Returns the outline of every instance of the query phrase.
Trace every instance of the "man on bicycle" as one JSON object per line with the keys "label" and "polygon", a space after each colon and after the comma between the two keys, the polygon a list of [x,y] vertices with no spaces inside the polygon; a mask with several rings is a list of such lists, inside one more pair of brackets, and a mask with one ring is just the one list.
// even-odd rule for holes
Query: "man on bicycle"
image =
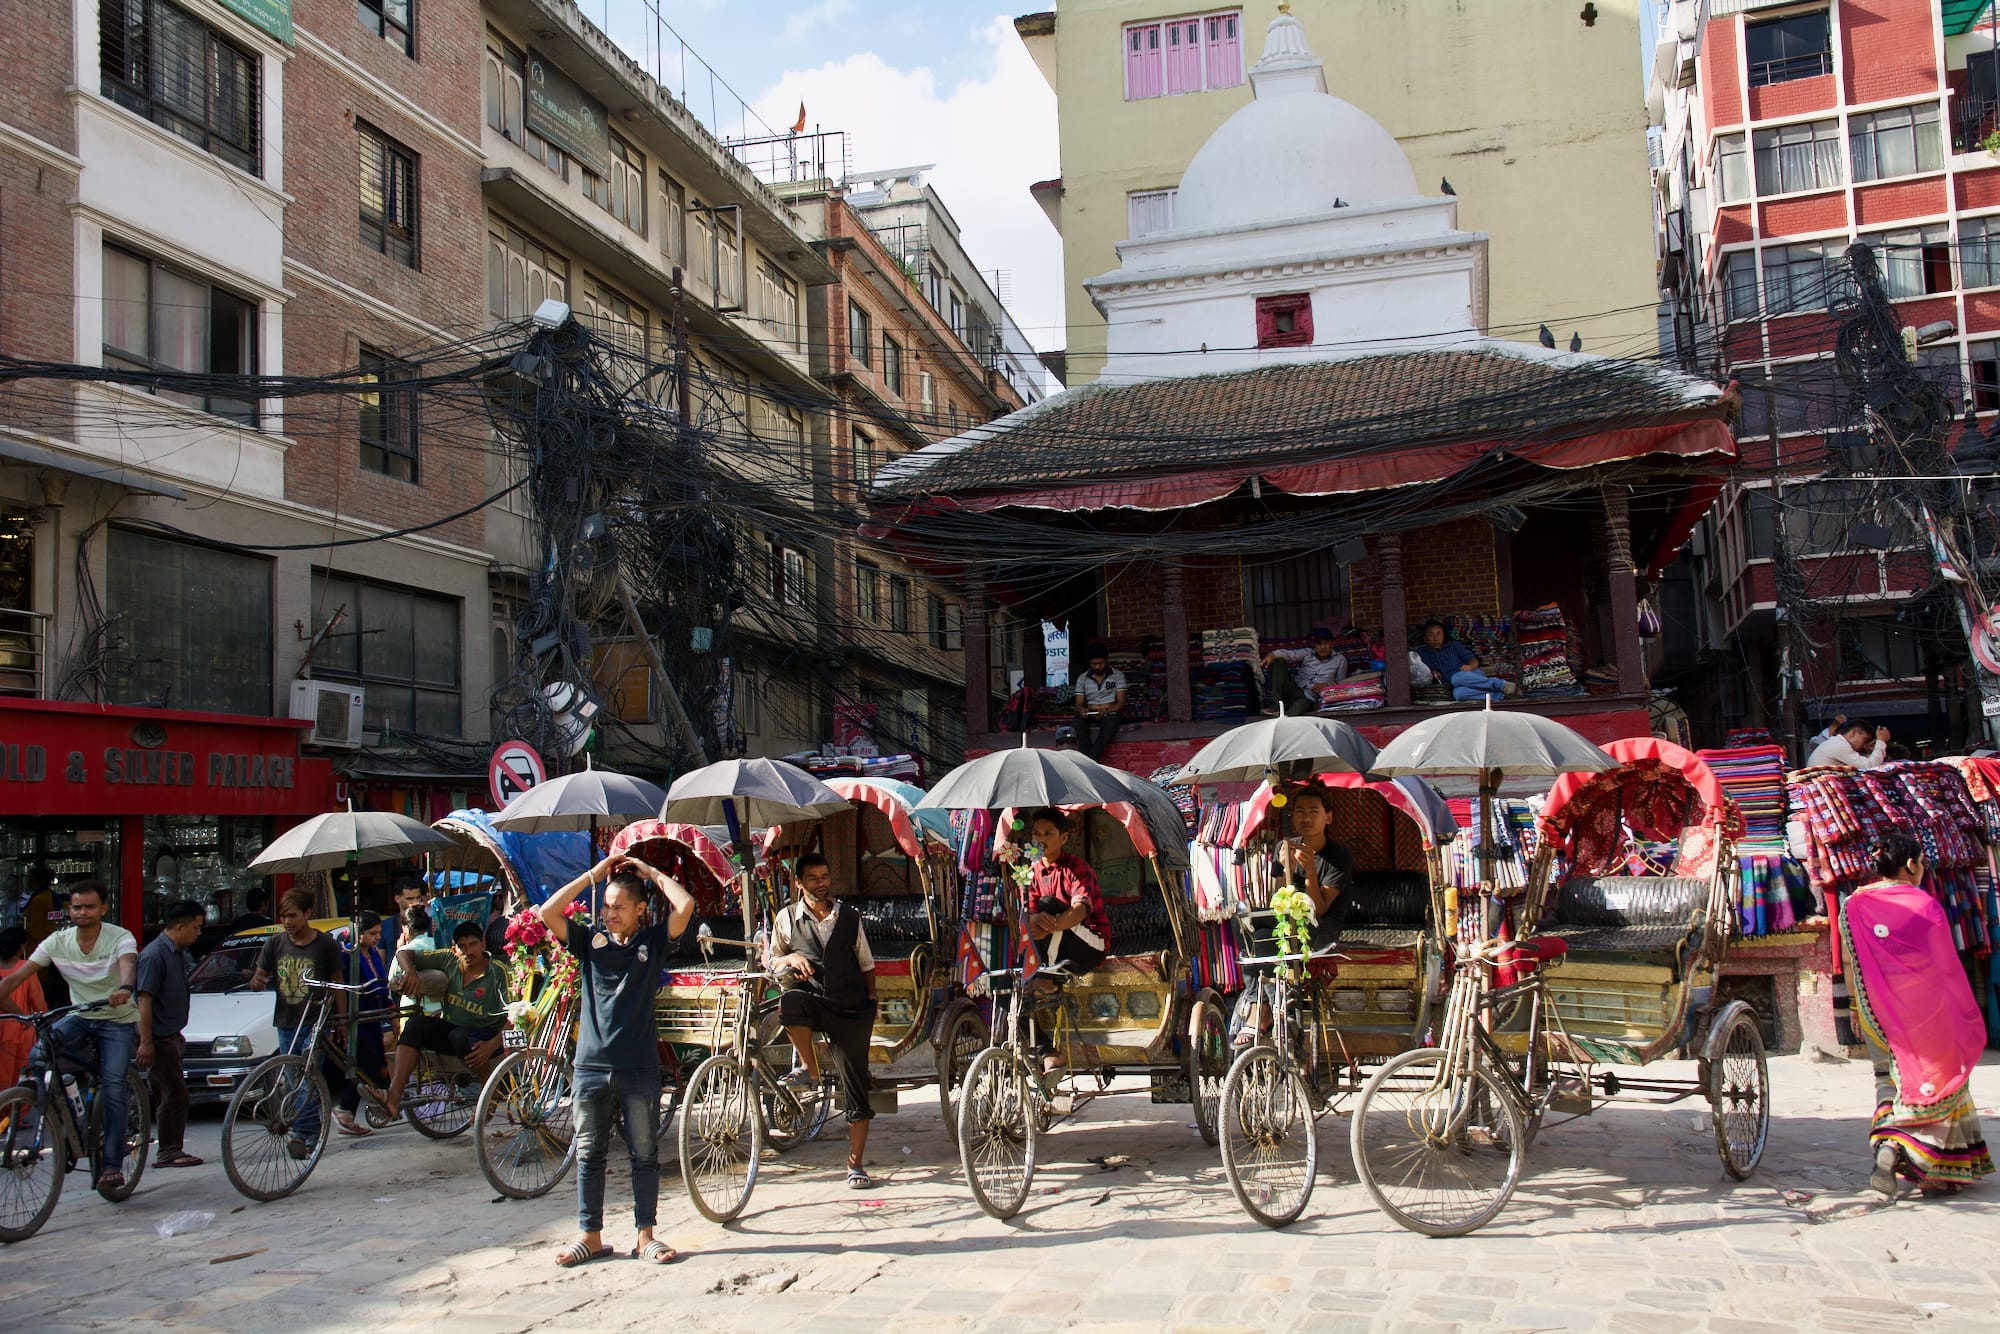
{"label": "man on bicycle", "polygon": [[833,898],[829,860],[817,852],[799,857],[793,870],[803,897],[779,913],[774,922],[770,967],[789,983],[780,1000],[780,1017],[801,1064],[785,1081],[800,1089],[818,1089],[822,1076],[813,1032],[825,1033],[834,1047],[849,1138],[847,1185],[862,1190],[874,1184],[863,1164],[870,1119],[874,1114],[870,1100],[869,1050],[877,1004],[874,962],[858,910]]}
{"label": "man on bicycle", "polygon": [[[261,991],[276,981],[273,1018],[281,1053],[310,1056],[306,1049],[314,1032],[309,1024],[311,992],[308,982],[341,982],[345,980],[344,952],[338,942],[310,924],[314,898],[309,890],[293,889],[279,899],[279,932],[266,937],[249,985],[252,991]],[[320,1129],[316,1102],[305,1108],[286,1147],[293,1158],[303,1160],[309,1156]],[[321,1069],[331,1083],[340,1084],[339,1067],[323,1057]],[[347,1009],[347,993],[333,992],[334,1013],[344,1019]]]}
{"label": "man on bicycle", "polygon": [[390,1119],[400,1116],[402,1091],[414,1071],[420,1050],[458,1058],[482,1081],[501,1044],[500,1031],[508,1026],[506,974],[503,965],[486,952],[483,925],[462,920],[453,931],[451,950],[419,953],[407,949],[397,952],[402,971],[399,985],[406,996],[421,996],[423,971],[441,971],[447,984],[439,1015],[420,1014],[405,1021],[399,1036],[386,1106]]}
{"label": "man on bicycle", "polygon": [[[579,1238],[556,1254],[556,1263],[569,1268],[610,1254],[602,1239],[607,1148],[613,1102],[622,1107],[631,1171],[636,1232],[635,1257],[661,1265],[679,1258],[673,1248],[655,1238],[659,1172],[656,1143],[661,1077],[654,1009],[665,955],[693,917],[696,903],[679,882],[645,863],[615,855],[603,860],[549,898],[537,912],[551,936],[574,956],[578,967],[580,1012],[575,1062],[574,1119],[577,1165]],[[584,888],[608,877],[594,928],[568,920],[566,911]],[[650,885],[662,893],[669,911],[646,917]]]}
{"label": "man on bicycle", "polygon": [[75,1053],[85,1037],[95,1038],[98,1051],[98,1092],[106,1109],[98,1190],[119,1190],[125,1185],[122,1167],[130,1110],[128,1072],[137,1047],[137,1010],[133,1000],[139,954],[134,936],[117,925],[104,922],[108,894],[102,882],[87,879],[71,887],[69,901],[71,927],[54,932],[34,948],[26,965],[0,979],[0,1000],[41,969],[52,967],[67,984],[73,1005],[104,1003],[106,1008],[64,1016],[52,1031],[64,1049]]}

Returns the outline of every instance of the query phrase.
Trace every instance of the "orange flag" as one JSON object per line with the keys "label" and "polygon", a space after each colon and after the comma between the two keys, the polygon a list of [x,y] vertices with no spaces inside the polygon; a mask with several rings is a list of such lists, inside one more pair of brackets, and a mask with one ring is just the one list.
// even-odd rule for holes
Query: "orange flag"
{"label": "orange flag", "polygon": [[806,107],[802,100],[797,119],[789,132],[796,136],[804,131],[807,120]]}

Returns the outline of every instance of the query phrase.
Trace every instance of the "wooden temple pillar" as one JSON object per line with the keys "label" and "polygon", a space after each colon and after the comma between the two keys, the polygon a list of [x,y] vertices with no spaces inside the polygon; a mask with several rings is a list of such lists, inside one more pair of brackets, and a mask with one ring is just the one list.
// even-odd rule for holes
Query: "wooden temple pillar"
{"label": "wooden temple pillar", "polygon": [[966,732],[969,737],[981,736],[992,732],[989,622],[986,602],[987,586],[983,573],[974,568],[965,573],[966,601],[963,624],[963,653],[966,687]]}
{"label": "wooden temple pillar", "polygon": [[1167,682],[1167,716],[1171,722],[1188,722],[1192,720],[1192,669],[1188,619],[1185,602],[1182,565],[1178,557],[1169,557],[1162,564],[1162,632],[1164,641]]}
{"label": "wooden temple pillar", "polygon": [[1615,484],[1603,486],[1605,549],[1605,577],[1608,584],[1611,628],[1620,695],[1644,695],[1648,690],[1638,629],[1636,575],[1631,547],[1629,501],[1624,487]]}
{"label": "wooden temple pillar", "polygon": [[1377,540],[1377,556],[1380,570],[1381,636],[1384,653],[1384,683],[1387,708],[1408,708],[1411,702],[1411,685],[1407,644],[1408,632],[1401,538],[1399,534],[1385,534]]}

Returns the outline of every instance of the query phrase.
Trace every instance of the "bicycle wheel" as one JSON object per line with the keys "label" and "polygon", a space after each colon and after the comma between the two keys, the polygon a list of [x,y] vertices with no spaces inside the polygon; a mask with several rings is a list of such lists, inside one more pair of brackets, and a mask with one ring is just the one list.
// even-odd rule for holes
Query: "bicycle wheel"
{"label": "bicycle wheel", "polygon": [[1309,1092],[1301,1073],[1269,1045],[1258,1045],[1240,1054],[1229,1069],[1220,1101],[1220,1141],[1224,1168],[1236,1197],[1248,1214],[1267,1227],[1282,1227],[1297,1219],[1309,1200],[1315,1183],[1317,1163],[1317,1128]]}
{"label": "bicycle wheel", "polygon": [[[763,1058],[759,1057],[759,1092],[765,1127],[765,1144],[781,1154],[818,1137],[830,1114],[834,1086],[830,1075],[831,1065],[825,1043],[820,1043],[822,1081],[816,1089],[796,1091],[779,1083],[780,1072],[773,1070]],[[777,1048],[792,1051],[775,1010],[759,1020],[754,1050],[762,1052]]]}
{"label": "bicycle wheel", "polygon": [[463,1133],[472,1125],[480,1091],[478,1079],[470,1073],[440,1071],[426,1062],[420,1065],[402,1102],[405,1119],[422,1135],[441,1141]]}
{"label": "bicycle wheel", "polygon": [[663,1144],[671,1142],[669,1135],[673,1120],[680,1105],[686,1086],[681,1069],[667,1069],[662,1071],[662,1083],[656,1127],[656,1143]]}
{"label": "bicycle wheel", "polygon": [[288,1196],[307,1180],[323,1154],[332,1125],[332,1103],[321,1075],[301,1055],[268,1058],[240,1083],[227,1108],[222,1135],[223,1166],[232,1185],[248,1198],[267,1202]]}
{"label": "bicycle wheel", "polygon": [[545,1051],[530,1049],[511,1053],[494,1070],[479,1096],[474,1115],[476,1153],[481,1171],[492,1186],[504,1196],[521,1199],[541,1197],[562,1180],[574,1163],[573,1088],[568,1069]]}
{"label": "bicycle wheel", "polygon": [[65,1159],[52,1143],[58,1131],[39,1107],[36,1088],[19,1085],[0,1094],[0,1242],[11,1243],[31,1238],[52,1214],[59,1200],[65,1175]]}
{"label": "bicycle wheel", "polygon": [[941,1021],[936,1049],[939,1093],[944,1126],[949,1139],[956,1145],[958,1132],[958,1100],[965,1076],[975,1058],[991,1044],[989,1025],[975,1004],[967,999],[961,998],[953,1002]]}
{"label": "bicycle wheel", "polygon": [[1744,1180],[1754,1173],[1764,1150],[1768,1134],[1769,1114],[1768,1074],[1764,1046],[1754,1014],[1739,1011],[1730,1022],[1719,1057],[1706,1063],[1717,1148],[1724,1169],[1733,1179]]}
{"label": "bicycle wheel", "polygon": [[1196,998],[1191,1015],[1186,1053],[1187,1077],[1197,1130],[1206,1144],[1217,1145],[1220,1107],[1226,1082],[1231,1071],[1231,1053],[1227,1021],[1219,995],[1205,988]]}
{"label": "bicycle wheel", "polygon": [[1021,1055],[1008,1047],[990,1047],[971,1062],[961,1091],[958,1145],[962,1166],[976,1199],[985,1213],[999,1219],[1011,1218],[1023,1206],[1034,1175],[1040,1124],[1034,1078]]}
{"label": "bicycle wheel", "polygon": [[712,1222],[727,1223],[745,1208],[755,1183],[765,1132],[748,1068],[730,1053],[719,1053],[702,1062],[689,1082],[679,1130],[679,1150],[684,1180],[696,1209]]}
{"label": "bicycle wheel", "polygon": [[1477,1060],[1469,1072],[1452,1073],[1444,1050],[1424,1049],[1400,1054],[1378,1069],[1363,1088],[1352,1119],[1351,1149],[1360,1178],[1379,1209],[1399,1225],[1430,1236],[1462,1236],[1484,1225],[1499,1213],[1518,1184],[1525,1157],[1525,1140],[1519,1113],[1498,1081]]}
{"label": "bicycle wheel", "polygon": [[[113,1202],[122,1202],[134,1193],[147,1162],[151,1133],[151,1111],[148,1085],[136,1072],[127,1072],[129,1109],[126,1141],[118,1167],[124,1178],[124,1185],[113,1190],[97,1189],[102,1197]],[[101,1095],[92,1099],[89,1129],[86,1136],[86,1144],[90,1157],[93,1184],[106,1168],[100,1159],[104,1130],[104,1102]]]}

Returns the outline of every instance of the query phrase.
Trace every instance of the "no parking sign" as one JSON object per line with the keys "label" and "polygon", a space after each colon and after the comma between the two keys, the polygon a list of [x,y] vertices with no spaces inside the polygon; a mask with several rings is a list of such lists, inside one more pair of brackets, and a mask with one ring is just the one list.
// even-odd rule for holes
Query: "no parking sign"
{"label": "no parking sign", "polygon": [[510,740],[501,743],[493,753],[489,766],[489,788],[496,811],[504,807],[510,800],[543,781],[545,777],[544,763],[536,750],[524,741]]}

